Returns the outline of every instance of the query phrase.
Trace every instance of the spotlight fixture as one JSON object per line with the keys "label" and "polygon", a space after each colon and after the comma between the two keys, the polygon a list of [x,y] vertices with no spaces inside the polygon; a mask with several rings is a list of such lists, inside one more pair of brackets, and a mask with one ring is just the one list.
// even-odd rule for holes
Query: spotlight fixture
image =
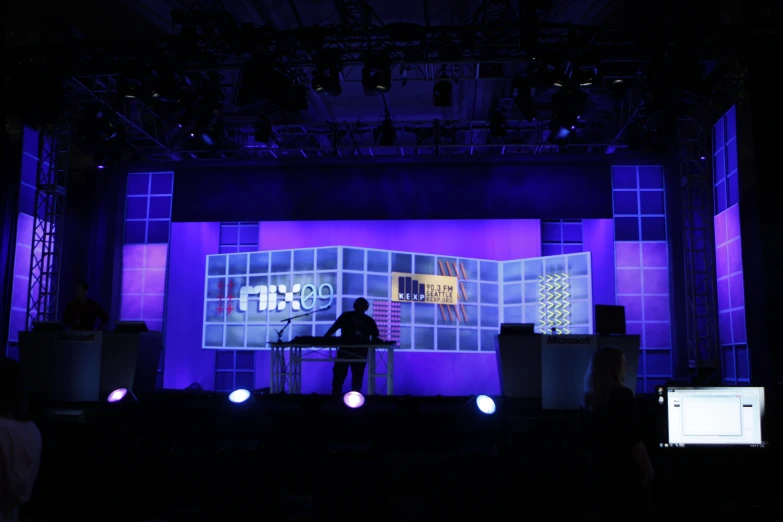
{"label": "spotlight fixture", "polygon": [[475,403],[480,412],[487,415],[493,415],[496,411],[496,405],[493,399],[486,395],[478,395],[476,399]]}
{"label": "spotlight fixture", "polygon": [[314,91],[320,94],[331,96],[339,96],[342,92],[342,79],[339,66],[331,66],[320,68],[314,72],[311,82],[311,86]]}
{"label": "spotlight fixture", "polygon": [[237,389],[230,393],[228,397],[229,401],[235,404],[241,404],[247,402],[252,397],[251,392],[245,389]]}
{"label": "spotlight fixture", "polygon": [[361,393],[357,391],[350,391],[344,395],[343,400],[344,404],[348,407],[354,409],[359,408],[364,405],[365,401],[365,397]]}
{"label": "spotlight fixture", "polygon": [[382,146],[393,146],[396,141],[396,131],[390,116],[388,111],[377,132],[378,134],[378,143]]}
{"label": "spotlight fixture", "polygon": [[112,403],[117,403],[123,401],[135,401],[137,400],[135,396],[131,391],[126,388],[120,388],[113,391],[109,394],[107,398],[107,402]]}
{"label": "spotlight fixture", "polygon": [[380,57],[374,57],[366,61],[362,74],[362,83],[364,91],[367,96],[373,96],[389,92],[391,87],[391,73],[388,63]]}
{"label": "spotlight fixture", "polygon": [[433,89],[433,105],[436,107],[452,107],[452,95],[453,87],[451,81],[447,79],[440,79],[435,82]]}

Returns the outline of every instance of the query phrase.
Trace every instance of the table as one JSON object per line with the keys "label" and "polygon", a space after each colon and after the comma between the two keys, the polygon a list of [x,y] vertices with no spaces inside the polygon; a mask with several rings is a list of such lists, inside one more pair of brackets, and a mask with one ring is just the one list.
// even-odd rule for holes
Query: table
{"label": "table", "polygon": [[[270,370],[270,393],[284,393],[288,385],[288,393],[301,394],[301,368],[303,362],[366,362],[368,366],[368,395],[374,395],[379,388],[378,379],[385,379],[387,395],[393,395],[394,391],[393,379],[394,369],[394,345],[384,344],[358,344],[342,345],[337,342],[333,345],[324,345],[314,346],[302,344],[269,342],[271,359]],[[359,357],[337,357],[338,348],[364,348],[368,350],[367,358]],[[289,351],[288,361],[286,364],[285,351]],[[380,370],[386,373],[378,373],[380,365]]]}

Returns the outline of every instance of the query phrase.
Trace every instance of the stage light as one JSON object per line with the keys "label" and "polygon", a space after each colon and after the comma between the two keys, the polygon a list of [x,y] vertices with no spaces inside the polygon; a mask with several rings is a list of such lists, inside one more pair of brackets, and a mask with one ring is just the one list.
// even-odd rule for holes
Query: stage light
{"label": "stage light", "polygon": [[367,61],[362,72],[362,83],[366,96],[373,96],[386,93],[390,91],[391,83],[391,72],[387,62],[381,58],[376,57]]}
{"label": "stage light", "polygon": [[239,404],[244,403],[250,399],[251,395],[250,391],[243,389],[238,389],[228,394],[229,401],[235,404]]}
{"label": "stage light", "polygon": [[343,396],[344,404],[350,408],[355,409],[360,407],[364,405],[365,401],[365,397],[359,392],[355,391],[350,391]]}
{"label": "stage light", "polygon": [[378,143],[382,146],[393,146],[396,141],[396,130],[395,130],[390,116],[387,111],[386,116],[377,131],[378,135]]}
{"label": "stage light", "polygon": [[112,403],[117,403],[123,401],[135,401],[136,399],[135,395],[131,391],[126,388],[120,388],[113,391],[109,394],[107,398],[107,402]]}
{"label": "stage light", "polygon": [[476,405],[481,412],[488,415],[494,414],[496,411],[496,405],[493,399],[486,395],[479,395],[476,399]]}
{"label": "stage light", "polygon": [[320,94],[334,96],[339,96],[342,92],[342,81],[339,67],[335,66],[321,68],[313,73],[313,77],[311,82],[311,86],[314,91]]}

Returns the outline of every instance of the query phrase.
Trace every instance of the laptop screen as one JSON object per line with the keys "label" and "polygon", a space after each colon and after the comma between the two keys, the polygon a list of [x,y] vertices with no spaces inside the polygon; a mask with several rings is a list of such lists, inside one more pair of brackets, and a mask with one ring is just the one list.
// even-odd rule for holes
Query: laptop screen
{"label": "laptop screen", "polygon": [[668,387],[659,389],[659,404],[665,408],[668,425],[668,439],[663,445],[668,447],[703,446],[744,446],[761,447],[765,445],[762,436],[762,420],[764,413],[764,388],[756,387]]}

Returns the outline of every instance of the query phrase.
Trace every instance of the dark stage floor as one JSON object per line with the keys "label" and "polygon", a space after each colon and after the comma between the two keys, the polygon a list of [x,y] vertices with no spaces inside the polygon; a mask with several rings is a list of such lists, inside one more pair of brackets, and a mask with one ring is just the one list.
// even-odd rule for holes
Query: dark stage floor
{"label": "dark stage floor", "polygon": [[[39,410],[46,449],[33,501],[22,512],[23,520],[198,521],[252,521],[371,520],[375,521],[510,520],[550,518],[586,520],[585,479],[578,412],[545,412],[517,404],[500,404],[495,416],[483,416],[474,409],[468,398],[370,397],[362,409],[349,410],[337,399],[321,396],[262,396],[247,408],[229,404],[223,394],[171,392],[142,398],[136,404],[49,406]],[[780,506],[780,458],[774,446],[754,451],[663,451],[657,447],[656,404],[640,397],[643,422],[658,473],[653,493],[657,521],[727,520],[752,522],[782,513]],[[772,416],[780,411],[768,404]]]}

